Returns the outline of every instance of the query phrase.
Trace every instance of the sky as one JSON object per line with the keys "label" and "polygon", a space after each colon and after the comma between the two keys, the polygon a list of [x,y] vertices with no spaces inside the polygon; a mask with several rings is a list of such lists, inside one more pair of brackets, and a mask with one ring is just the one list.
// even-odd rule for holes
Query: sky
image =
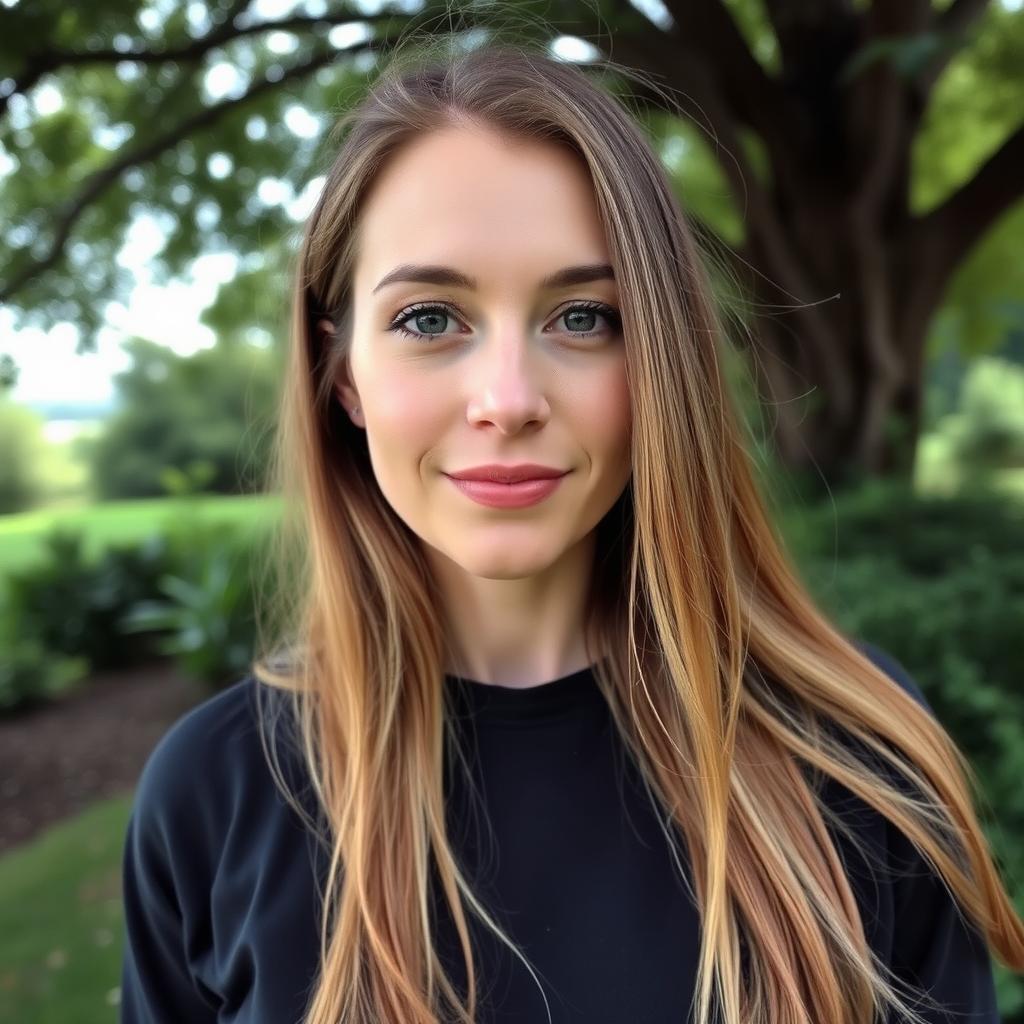
{"label": "sky", "polygon": [[[122,347],[123,340],[136,335],[166,345],[184,356],[215,343],[214,333],[199,320],[200,314],[215,299],[219,285],[232,278],[239,260],[230,252],[201,255],[191,264],[190,281],[175,280],[166,285],[155,285],[148,270],[148,258],[162,246],[163,232],[152,217],[144,216],[133,221],[117,262],[131,268],[137,282],[126,304],[111,301],[106,308],[105,325],[99,330],[95,352],[76,354],[78,333],[70,323],[58,324],[48,331],[36,328],[13,331],[11,311],[0,307],[0,351],[12,355],[18,368],[18,381],[11,395],[17,401],[27,403],[59,402],[106,403],[114,396],[114,375],[129,367],[130,360]],[[291,209],[296,217],[313,201],[324,181],[316,178]]]}
{"label": "sky", "polygon": [[[117,261],[133,271],[136,282],[127,303],[109,303],[95,352],[76,354],[77,332],[70,323],[57,324],[50,330],[32,329],[14,330],[11,311],[0,307],[0,352],[12,355],[20,371],[12,397],[17,401],[29,403],[71,402],[106,403],[115,395],[114,375],[128,367],[129,360],[121,345],[125,338],[136,335],[164,344],[184,356],[215,343],[213,332],[198,321],[202,310],[214,300],[219,284],[231,279],[238,262],[233,253],[201,255],[191,267],[190,281],[176,280],[165,286],[153,284],[146,263],[162,246],[162,232],[155,219],[144,215],[132,223]],[[317,177],[296,197],[289,186],[278,198],[295,221],[305,219],[324,183]],[[236,84],[232,66],[223,61],[209,68],[203,87],[211,100],[230,93]],[[262,18],[279,17],[297,7],[313,12],[323,1],[255,0],[251,11]],[[40,114],[63,103],[57,90],[44,84],[32,92],[31,103]],[[297,106],[290,127],[298,135],[307,137],[322,130],[319,122]],[[578,40],[563,36],[554,47],[563,56],[580,59],[590,47]],[[659,0],[631,0],[655,21],[664,10]],[[294,36],[274,32],[274,43],[284,54],[295,45]],[[340,37],[353,26],[338,26],[329,39],[336,46],[349,45],[352,40]],[[282,183],[267,179],[260,186],[271,196]],[[1006,9],[1020,9],[1024,0],[1000,0]],[[189,13],[200,17],[204,5],[189,4]],[[380,5],[364,1],[359,6],[368,11]],[[0,180],[3,175],[3,153],[0,149]],[[155,0],[157,9],[170,0]],[[11,0],[0,0],[0,4],[11,6]]]}

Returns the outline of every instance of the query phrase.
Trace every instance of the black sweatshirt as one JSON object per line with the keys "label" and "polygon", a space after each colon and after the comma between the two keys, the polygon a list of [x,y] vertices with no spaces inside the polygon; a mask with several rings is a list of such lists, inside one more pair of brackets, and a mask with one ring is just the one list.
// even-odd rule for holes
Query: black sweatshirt
{"label": "black sweatshirt", "polygon": [[[447,813],[452,842],[485,904],[528,957],[544,992],[518,957],[468,914],[484,985],[480,1024],[543,1024],[547,1021],[586,1024],[685,1024],[693,995],[700,924],[689,894],[677,873],[668,845],[589,668],[540,685],[517,689],[446,676],[467,739],[477,796],[486,806],[486,821],[471,813],[463,773],[446,771]],[[138,784],[124,846],[123,887],[126,932],[120,1024],[299,1024],[319,959],[320,887],[326,878],[327,857],[274,785],[256,729],[253,677],[247,677],[189,711],[170,728],[149,757]],[[958,913],[949,893],[906,838],[848,791],[829,780],[830,808],[856,824],[857,836],[879,858],[872,870],[841,833],[836,835],[872,948],[905,982],[928,990],[955,1021],[999,1024],[991,962],[984,942]],[[438,951],[458,990],[465,993],[465,971],[444,902],[436,902]],[[868,655],[930,711],[919,687],[890,655],[864,644]],[[284,765],[291,782],[306,780],[297,752]],[[927,1022],[946,1021],[946,1015],[921,1009]]]}

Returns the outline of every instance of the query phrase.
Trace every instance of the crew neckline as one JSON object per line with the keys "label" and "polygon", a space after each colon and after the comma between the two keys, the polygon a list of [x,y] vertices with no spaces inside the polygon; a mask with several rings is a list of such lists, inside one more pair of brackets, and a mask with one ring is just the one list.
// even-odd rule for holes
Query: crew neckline
{"label": "crew neckline", "polygon": [[561,718],[574,712],[605,708],[607,704],[597,682],[592,665],[552,680],[527,686],[512,686],[482,682],[468,677],[445,674],[446,686],[460,700],[461,709],[469,712],[478,721],[513,723],[532,723]]}

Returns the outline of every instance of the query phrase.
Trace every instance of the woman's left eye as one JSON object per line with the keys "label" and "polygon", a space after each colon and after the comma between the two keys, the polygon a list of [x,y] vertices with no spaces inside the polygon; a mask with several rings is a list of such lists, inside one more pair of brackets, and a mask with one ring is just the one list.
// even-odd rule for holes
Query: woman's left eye
{"label": "woman's left eye", "polygon": [[[581,319],[584,324],[590,323],[596,316],[605,318],[612,333],[617,333],[621,328],[621,320],[616,310],[611,307],[601,303],[585,303],[572,306],[559,315],[559,319],[565,319],[567,323],[574,323],[579,324]],[[571,334],[584,337],[594,334],[605,333],[587,328],[582,328],[578,330],[570,330]]]}
{"label": "woman's left eye", "polygon": [[[449,318],[455,319],[455,315],[447,305],[435,303],[424,303],[402,309],[389,324],[388,329],[418,339],[443,336],[447,333],[444,329]],[[572,305],[559,314],[556,320],[564,320],[570,328],[568,332],[571,336],[585,338],[609,333],[617,333],[621,328],[621,320],[618,313],[613,307],[597,302],[586,302]],[[423,330],[410,330],[403,325],[410,320],[422,321],[441,327],[441,331]],[[596,317],[603,317],[608,324],[607,330],[595,330],[591,325]]]}

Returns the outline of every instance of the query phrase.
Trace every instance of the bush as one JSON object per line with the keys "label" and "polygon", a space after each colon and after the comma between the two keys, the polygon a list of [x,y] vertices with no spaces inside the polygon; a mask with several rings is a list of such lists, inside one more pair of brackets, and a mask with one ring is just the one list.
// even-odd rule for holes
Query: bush
{"label": "bush", "polygon": [[88,659],[68,657],[47,652],[36,640],[17,635],[6,609],[0,609],[0,643],[3,647],[4,656],[0,661],[0,714],[6,714],[45,702],[75,689],[88,672]]}
{"label": "bush", "polygon": [[42,561],[7,576],[7,607],[18,636],[27,637],[51,654],[85,658],[91,668],[114,668],[133,663],[153,655],[150,641],[145,637],[127,637],[120,628],[120,618],[136,601],[156,593],[156,579],[170,568],[170,553],[166,542],[158,535],[138,544],[108,546],[98,558],[87,558],[82,534],[57,527],[46,536]]}
{"label": "bush", "polygon": [[[813,508],[794,511],[786,529],[808,585],[831,615],[851,635],[873,642],[896,657],[918,681],[938,718],[964,752],[978,777],[981,818],[999,863],[1009,879],[1024,879],[1024,705],[1020,684],[1024,662],[1024,646],[1019,642],[1024,621],[1024,507],[983,491],[955,498],[918,498],[903,487],[877,484]],[[999,969],[1001,1005],[1007,1008],[1024,1006],[1024,982]]]}
{"label": "bush", "polygon": [[939,431],[948,439],[952,455],[962,471],[972,473],[1024,466],[1024,367],[993,357],[978,358],[970,367],[964,379],[958,411],[941,420]]}
{"label": "bush", "polygon": [[157,582],[161,598],[138,601],[120,620],[124,632],[159,632],[158,648],[161,653],[175,655],[187,674],[214,690],[248,673],[255,650],[255,548],[250,541],[240,543],[232,526],[223,524],[206,525],[200,529],[196,523],[191,529],[179,531],[170,543],[179,545],[178,572],[163,574]]}
{"label": "bush", "polygon": [[43,538],[43,554],[37,562],[9,575],[0,620],[0,640],[9,662],[0,673],[0,712],[62,692],[90,669],[124,667],[164,654],[177,655],[186,673],[214,689],[248,672],[255,649],[255,590],[259,561],[274,521],[245,523],[205,519],[201,506],[186,498],[176,504],[165,525],[144,540],[110,546],[94,557],[86,556],[82,532],[57,527]]}
{"label": "bush", "polygon": [[42,497],[43,485],[40,470],[45,449],[42,418],[31,409],[17,404],[0,391],[0,515],[29,509]]}
{"label": "bush", "polygon": [[882,556],[897,563],[916,576],[939,576],[963,562],[965,549],[988,552],[1000,558],[1019,555],[1024,534],[1024,505],[982,485],[952,496],[921,496],[908,484],[873,481],[856,489],[834,495],[832,500],[784,509],[782,526],[790,547],[800,559],[850,560],[865,556]]}
{"label": "bush", "polygon": [[1024,753],[1024,699],[1019,686],[1024,656],[1019,640],[1024,617],[1024,506],[983,492],[954,498],[919,498],[902,486],[874,485],[799,514],[800,531],[790,522],[791,543],[809,586],[821,602],[850,632],[880,645],[912,669],[941,717],[972,757],[986,765],[989,777],[1000,770],[996,760],[1017,757],[1009,751],[995,753],[1008,722],[1015,724],[1020,753]]}
{"label": "bush", "polygon": [[89,457],[95,492],[100,499],[161,496],[180,478],[202,480],[207,490],[218,493],[242,493],[260,489],[268,463],[272,421],[280,376],[276,351],[241,343],[220,344],[184,358],[166,347],[138,338],[127,343],[134,362],[130,369],[116,378],[120,410],[108,419],[100,436],[91,445]]}

